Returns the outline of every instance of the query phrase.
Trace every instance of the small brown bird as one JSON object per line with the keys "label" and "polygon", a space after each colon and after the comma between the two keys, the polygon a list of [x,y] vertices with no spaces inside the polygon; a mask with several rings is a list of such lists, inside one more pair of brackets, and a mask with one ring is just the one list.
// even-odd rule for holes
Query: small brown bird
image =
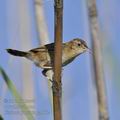
{"label": "small brown bird", "polygon": [[[11,49],[7,49],[7,52],[11,54],[12,55],[22,57],[24,57],[28,59],[33,61],[34,62],[36,66],[41,67],[43,70],[43,74],[44,72],[45,71],[53,68],[54,58],[54,43],[49,43],[51,44],[47,44],[43,46],[41,46],[37,48],[24,52],[25,51],[20,51]],[[77,38],[74,39],[68,42],[62,44],[62,66],[65,66],[70,63],[79,55],[87,51],[88,48],[86,42],[84,40]]]}

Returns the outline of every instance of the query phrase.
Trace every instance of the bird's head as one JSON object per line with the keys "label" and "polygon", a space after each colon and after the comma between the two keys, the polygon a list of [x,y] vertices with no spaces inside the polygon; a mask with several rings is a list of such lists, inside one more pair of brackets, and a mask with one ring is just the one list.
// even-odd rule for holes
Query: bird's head
{"label": "bird's head", "polygon": [[71,41],[70,42],[70,46],[73,51],[77,54],[80,54],[86,52],[88,49],[87,43],[83,40],[78,38],[76,38]]}

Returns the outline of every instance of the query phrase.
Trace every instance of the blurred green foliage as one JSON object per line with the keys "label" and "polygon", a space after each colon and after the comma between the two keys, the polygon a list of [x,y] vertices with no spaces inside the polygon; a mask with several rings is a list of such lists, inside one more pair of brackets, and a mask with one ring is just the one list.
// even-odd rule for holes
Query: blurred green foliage
{"label": "blurred green foliage", "polygon": [[[24,102],[24,101],[20,95],[12,81],[11,81],[6,73],[2,67],[0,67],[0,74],[2,75],[3,79],[5,82],[8,88],[11,92],[16,101],[17,104],[20,108],[21,110],[27,118],[29,120],[34,120],[34,119],[33,115]],[[17,100],[21,101],[22,102],[18,102]],[[1,116],[0,119],[1,120],[2,120]]]}
{"label": "blurred green foliage", "polygon": [[1,115],[0,116],[0,120],[4,120]]}

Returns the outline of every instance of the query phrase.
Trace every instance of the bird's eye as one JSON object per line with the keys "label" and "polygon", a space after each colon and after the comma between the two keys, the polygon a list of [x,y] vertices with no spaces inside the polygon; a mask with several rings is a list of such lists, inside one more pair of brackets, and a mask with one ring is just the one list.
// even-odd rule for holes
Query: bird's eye
{"label": "bird's eye", "polygon": [[79,44],[78,42],[78,46],[81,46],[80,42]]}

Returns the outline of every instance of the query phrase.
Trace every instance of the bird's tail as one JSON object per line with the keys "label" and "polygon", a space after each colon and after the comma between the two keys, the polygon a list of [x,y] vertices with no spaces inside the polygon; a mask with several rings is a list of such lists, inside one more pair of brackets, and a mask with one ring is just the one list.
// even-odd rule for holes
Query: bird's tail
{"label": "bird's tail", "polygon": [[16,50],[10,49],[6,49],[9,54],[10,52],[10,54],[15,56],[26,57],[26,55],[29,53],[25,52]]}

